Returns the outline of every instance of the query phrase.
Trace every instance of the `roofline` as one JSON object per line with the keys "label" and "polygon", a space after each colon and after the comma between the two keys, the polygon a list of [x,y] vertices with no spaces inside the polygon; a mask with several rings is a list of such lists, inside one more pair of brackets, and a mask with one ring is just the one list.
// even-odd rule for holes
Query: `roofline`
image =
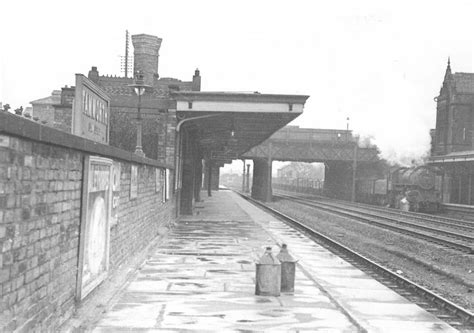
{"label": "roofline", "polygon": [[75,73],[75,83],[76,81],[75,87],[77,90],[78,82],[79,78],[82,78],[82,85],[85,86],[99,96],[104,99],[110,104],[111,98],[103,88],[98,84],[89,79],[88,77],[83,74],[79,73]]}
{"label": "roofline", "polygon": [[[51,93],[51,95],[41,98],[28,102],[31,104],[43,104],[42,102],[46,102],[48,99],[52,99],[54,95],[55,91],[56,93],[57,91],[58,95],[56,95],[59,99],[60,101],[61,95],[61,90],[53,90]],[[48,104],[49,103],[44,103],[44,104]]]}
{"label": "roofline", "polygon": [[[29,102],[29,104],[42,104],[49,105],[47,104],[56,105],[54,102],[52,94],[51,96],[46,97],[42,98],[32,101]],[[58,103],[56,104],[60,104],[60,95],[57,101]]]}
{"label": "roofline", "polygon": [[301,132],[307,132],[316,133],[314,132],[321,133],[328,133],[341,132],[345,132],[352,133],[353,131],[352,129],[346,130],[348,129],[325,129],[309,128],[293,127],[293,125],[288,125],[284,127],[283,127],[279,130],[278,131]]}
{"label": "roofline", "polygon": [[474,153],[469,153],[467,154],[451,155],[447,155],[433,156],[428,159],[428,163],[430,164],[441,163],[445,163],[466,162],[470,162],[474,161]]}
{"label": "roofline", "polygon": [[308,95],[295,95],[273,94],[262,94],[257,92],[253,93],[237,92],[219,92],[185,91],[174,91],[169,93],[173,98],[180,101],[184,100],[187,101],[191,100],[196,101],[200,100],[231,101],[241,101],[244,99],[251,100],[257,102],[285,102],[302,103],[303,105],[310,96]]}

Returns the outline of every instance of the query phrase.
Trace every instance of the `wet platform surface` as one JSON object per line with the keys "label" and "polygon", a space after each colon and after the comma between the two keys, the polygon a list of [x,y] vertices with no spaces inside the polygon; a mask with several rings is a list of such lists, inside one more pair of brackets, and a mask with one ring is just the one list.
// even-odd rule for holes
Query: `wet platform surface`
{"label": "wet platform surface", "polygon": [[[218,191],[197,206],[197,215],[182,218],[167,238],[143,264],[133,280],[122,290],[111,310],[104,314],[93,332],[144,331],[305,331],[338,332],[456,332],[453,328],[379,283],[302,235],[230,191]],[[255,296],[255,260],[263,253],[266,246],[273,246],[275,255],[281,242],[288,244],[291,254],[299,260],[296,272],[295,292],[275,297]]]}

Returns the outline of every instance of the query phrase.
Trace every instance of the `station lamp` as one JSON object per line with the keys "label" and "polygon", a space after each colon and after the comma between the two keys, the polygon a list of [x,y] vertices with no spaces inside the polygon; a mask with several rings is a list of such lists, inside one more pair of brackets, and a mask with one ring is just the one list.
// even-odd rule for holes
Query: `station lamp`
{"label": "station lamp", "polygon": [[142,147],[142,128],[141,105],[141,96],[145,93],[146,89],[152,87],[145,84],[144,81],[144,74],[139,71],[137,71],[134,84],[128,86],[133,88],[138,97],[138,103],[137,107],[138,111],[137,118],[137,141],[135,150],[135,154],[145,157]]}
{"label": "station lamp", "polygon": [[234,124],[234,118],[231,119],[231,120],[230,137],[228,143],[236,144],[237,140],[235,136],[236,132]]}

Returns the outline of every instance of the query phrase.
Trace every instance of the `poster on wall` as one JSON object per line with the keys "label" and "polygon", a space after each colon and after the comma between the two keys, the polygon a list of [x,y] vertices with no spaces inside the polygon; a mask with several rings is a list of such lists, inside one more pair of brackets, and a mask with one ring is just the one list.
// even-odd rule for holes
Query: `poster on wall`
{"label": "poster on wall", "polygon": [[109,258],[109,227],[111,212],[111,190],[112,168],[112,160],[104,158],[92,156],[86,156],[84,164],[84,183],[82,196],[79,263],[77,285],[77,296],[79,300],[84,298],[106,278],[108,272]]}
{"label": "poster on wall", "polygon": [[160,169],[160,177],[161,187],[162,201],[163,203],[166,202],[166,169]]}
{"label": "poster on wall", "polygon": [[170,196],[171,186],[171,174],[170,169],[165,169],[165,199],[166,201],[169,200]]}
{"label": "poster on wall", "polygon": [[155,191],[156,193],[160,192],[161,188],[161,170],[157,168],[155,168]]}
{"label": "poster on wall", "polygon": [[110,226],[111,226],[115,225],[118,221],[118,210],[120,195],[120,184],[121,170],[121,166],[120,162],[114,161],[112,167],[112,198],[111,217]]}
{"label": "poster on wall", "polygon": [[131,171],[130,190],[130,199],[134,199],[138,197],[138,169],[137,165],[132,165],[131,167]]}

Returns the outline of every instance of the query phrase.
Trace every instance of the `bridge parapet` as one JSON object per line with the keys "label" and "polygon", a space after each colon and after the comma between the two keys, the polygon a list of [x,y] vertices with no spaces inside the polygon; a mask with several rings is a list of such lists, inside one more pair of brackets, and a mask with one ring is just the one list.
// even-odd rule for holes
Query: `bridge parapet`
{"label": "bridge parapet", "polygon": [[328,129],[300,129],[294,126],[288,126],[278,131],[265,141],[242,155],[242,158],[250,159],[259,158],[269,158],[273,160],[288,161],[315,162],[327,162],[332,161],[351,162],[355,159],[359,162],[374,162],[378,160],[378,149],[374,146],[363,146],[359,143],[358,138],[353,136],[351,131]]}
{"label": "bridge parapet", "polygon": [[357,138],[352,135],[352,131],[345,130],[331,129],[324,129],[300,128],[297,126],[286,126],[273,134],[268,140],[276,142],[278,141],[293,142],[322,142],[341,143],[356,142]]}

